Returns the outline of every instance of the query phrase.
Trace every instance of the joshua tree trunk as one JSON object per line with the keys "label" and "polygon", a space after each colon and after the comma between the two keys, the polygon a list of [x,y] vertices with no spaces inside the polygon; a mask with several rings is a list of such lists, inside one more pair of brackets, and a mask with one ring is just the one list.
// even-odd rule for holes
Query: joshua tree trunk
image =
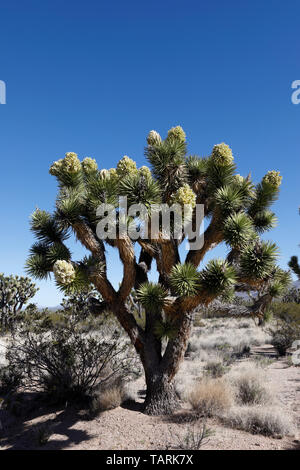
{"label": "joshua tree trunk", "polygon": [[188,340],[191,328],[191,316],[187,315],[180,320],[177,334],[175,338],[169,341],[165,351],[162,356],[156,344],[161,342],[155,338],[152,333],[148,332],[143,349],[140,355],[143,365],[145,373],[146,389],[146,397],[144,405],[144,413],[152,415],[172,414],[179,406],[179,399],[175,391],[174,378],[184,357],[184,354],[187,348]]}
{"label": "joshua tree trunk", "polygon": [[167,374],[160,371],[150,369],[145,371],[146,385],[147,386],[146,397],[144,405],[144,413],[151,415],[156,415],[169,414],[174,412],[179,406],[179,401],[175,391],[173,380],[169,378]]}

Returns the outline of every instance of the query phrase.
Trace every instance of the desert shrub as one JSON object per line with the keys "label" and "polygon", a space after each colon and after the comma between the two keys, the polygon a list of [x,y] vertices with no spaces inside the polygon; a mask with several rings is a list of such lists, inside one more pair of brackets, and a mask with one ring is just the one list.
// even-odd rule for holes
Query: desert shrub
{"label": "desert shrub", "polygon": [[[198,422],[194,423],[189,423],[186,428],[184,435],[174,434],[177,442],[167,445],[167,449],[186,450],[200,450],[201,447],[209,442],[209,437],[213,435],[213,431],[206,427],[206,422],[202,423]],[[172,442],[174,439],[174,435],[171,431],[172,437]]]}
{"label": "desert shrub", "polygon": [[230,366],[235,362],[237,358],[236,357],[232,352],[224,351],[226,352],[221,353],[221,355],[224,366],[228,368]]}
{"label": "desert shrub", "polygon": [[222,361],[211,360],[206,364],[205,369],[206,373],[212,377],[213,378],[219,378],[221,377],[227,372],[228,368],[227,366],[226,368]]}
{"label": "desert shrub", "polygon": [[300,303],[292,302],[294,301],[291,301],[287,302],[274,302],[271,307],[274,317],[287,322],[294,322],[300,324]]}
{"label": "desert shrub", "polygon": [[50,312],[45,312],[45,313],[40,319],[40,327],[46,330],[50,330],[57,327],[62,327],[67,324],[68,319],[66,315],[65,315],[63,311],[54,311],[52,312],[48,311]]}
{"label": "desert shrub", "polygon": [[195,385],[193,389],[188,395],[188,399],[194,411],[199,415],[210,417],[215,416],[230,408],[232,401],[231,391],[228,385],[221,379],[203,379]]}
{"label": "desert shrub", "polygon": [[51,426],[47,424],[40,424],[35,430],[35,434],[36,440],[39,446],[40,446],[46,445],[50,438],[53,433]]}
{"label": "desert shrub", "polygon": [[243,407],[232,408],[223,418],[224,423],[234,428],[243,430],[255,434],[261,434],[267,436],[280,436],[291,435],[294,431],[294,426],[290,419],[284,411],[272,408],[253,407],[241,406]]}
{"label": "desert shrub", "polygon": [[90,413],[95,416],[101,412],[113,409],[121,405],[124,399],[124,395],[122,386],[118,385],[114,385],[110,387],[99,392],[95,394],[90,404]]}
{"label": "desert shrub", "polygon": [[261,326],[271,322],[273,318],[273,313],[271,309],[269,307],[263,314],[263,318],[260,320],[259,325]]}
{"label": "desert shrub", "polygon": [[300,289],[295,287],[289,289],[286,293],[282,298],[282,302],[287,303],[295,303],[300,304]]}
{"label": "desert shrub", "polygon": [[216,345],[216,349],[221,352],[227,352],[231,350],[231,345],[229,343],[225,342],[226,343],[223,343]]}
{"label": "desert shrub", "polygon": [[89,318],[89,317],[93,312],[95,304],[98,308],[102,303],[103,305],[103,300],[98,291],[91,285],[80,288],[81,289],[69,294],[63,298],[62,303],[62,308],[64,312],[68,312],[72,317],[78,321],[82,321]]}
{"label": "desert shrub", "polygon": [[234,383],[236,391],[236,395],[237,401],[241,404],[252,405],[265,403],[268,399],[269,396],[267,391],[262,384],[260,375],[255,372],[255,370],[244,370],[235,378]]}
{"label": "desert shrub", "polygon": [[285,356],[288,349],[291,348],[293,341],[300,339],[300,325],[294,322],[281,321],[279,320],[275,328],[270,329],[271,339],[271,344],[273,345],[279,356]]}
{"label": "desert shrub", "polygon": [[249,344],[248,344],[244,342],[240,342],[240,343],[234,346],[233,349],[233,356],[234,356],[238,359],[245,357],[249,357],[251,348],[250,348]]}
{"label": "desert shrub", "polygon": [[21,383],[23,375],[22,370],[18,366],[14,365],[7,365],[0,368],[0,396],[6,396],[10,394],[15,392],[19,387]]}
{"label": "desert shrub", "polygon": [[127,380],[134,375],[139,373],[139,363],[131,346],[118,329],[109,330],[104,323],[103,330],[94,335],[83,333],[75,321],[68,320],[64,325],[55,326],[50,332],[36,326],[21,330],[8,349],[6,354],[9,366],[23,370],[22,385],[27,388],[45,393],[48,397],[57,402],[79,400],[92,396],[95,390],[105,389],[118,379]]}

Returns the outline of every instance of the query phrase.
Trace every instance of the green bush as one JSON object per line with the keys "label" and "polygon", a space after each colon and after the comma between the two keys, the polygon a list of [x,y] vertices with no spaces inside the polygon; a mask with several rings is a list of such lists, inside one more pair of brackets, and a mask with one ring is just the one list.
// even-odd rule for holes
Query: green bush
{"label": "green bush", "polygon": [[292,344],[295,340],[299,340],[300,336],[300,326],[298,323],[294,322],[278,321],[276,327],[269,330],[271,335],[271,344],[273,345],[279,356],[285,356],[288,349],[291,348]]}
{"label": "green bush", "polygon": [[271,309],[275,318],[288,322],[294,322],[300,325],[300,305],[299,303],[291,302],[274,302],[272,305]]}

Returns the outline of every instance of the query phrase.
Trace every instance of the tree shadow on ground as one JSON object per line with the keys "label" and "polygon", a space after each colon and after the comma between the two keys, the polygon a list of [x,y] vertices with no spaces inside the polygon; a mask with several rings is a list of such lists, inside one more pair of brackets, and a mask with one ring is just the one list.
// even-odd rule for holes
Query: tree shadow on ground
{"label": "tree shadow on ground", "polygon": [[142,402],[138,402],[134,400],[126,400],[121,406],[122,408],[127,409],[131,411],[142,412],[144,408],[144,404]]}
{"label": "tree shadow on ground", "polygon": [[[86,416],[86,411],[82,407],[68,406],[51,406],[47,405],[41,400],[32,398],[33,403],[24,401],[24,396],[21,403],[25,403],[23,412],[16,415],[6,410],[1,410],[2,429],[0,431],[0,449],[15,450],[43,450],[54,450],[66,449],[72,445],[81,443],[92,438],[85,430],[74,429],[73,426],[79,421],[84,421]],[[50,437],[55,435],[55,439]]]}

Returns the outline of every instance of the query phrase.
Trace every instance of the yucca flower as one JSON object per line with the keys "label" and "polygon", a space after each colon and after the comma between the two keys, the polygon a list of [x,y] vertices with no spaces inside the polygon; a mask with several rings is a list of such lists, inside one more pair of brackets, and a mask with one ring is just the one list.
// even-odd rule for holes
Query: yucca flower
{"label": "yucca flower", "polygon": [[235,182],[239,184],[242,184],[244,182],[245,178],[239,174],[236,174],[234,177]]}
{"label": "yucca flower", "polygon": [[60,284],[67,285],[74,281],[75,277],[75,272],[74,268],[72,264],[64,260],[57,260],[54,265],[53,267],[53,271],[55,278]]}
{"label": "yucca flower", "polygon": [[233,161],[233,157],[231,148],[226,144],[225,143],[221,143],[214,146],[212,152],[211,157],[214,162],[215,163],[222,166],[231,164]]}
{"label": "yucca flower", "polygon": [[78,173],[81,169],[81,164],[79,159],[76,153],[72,152],[68,152],[63,160],[62,167],[62,169],[68,173]]}
{"label": "yucca flower", "polygon": [[196,196],[194,192],[190,186],[186,183],[178,189],[173,198],[173,202],[177,203],[183,206],[185,205],[189,205],[194,208],[196,204]]}
{"label": "yucca flower", "polygon": [[118,163],[116,169],[117,174],[119,177],[123,177],[132,174],[137,174],[137,169],[136,164],[132,159],[125,155]]}
{"label": "yucca flower", "polygon": [[60,173],[62,169],[63,161],[63,159],[58,159],[60,160],[54,161],[49,170],[49,173],[54,176],[58,176]]}
{"label": "yucca flower", "polygon": [[148,145],[152,145],[150,146],[156,145],[161,143],[162,141],[160,134],[154,130],[151,130],[148,135],[147,137],[147,141]]}
{"label": "yucca flower", "polygon": [[282,177],[279,171],[271,170],[273,171],[269,171],[263,178],[263,182],[264,182],[274,187],[278,187],[277,188],[281,185]]}
{"label": "yucca flower", "polygon": [[186,140],[186,135],[184,131],[181,126],[175,126],[177,127],[172,127],[168,132],[167,140],[168,139],[172,139],[177,140],[181,142],[185,142]]}
{"label": "yucca flower", "polygon": [[94,172],[98,169],[98,166],[96,160],[89,157],[86,157],[82,162],[82,166],[85,173],[89,173]]}
{"label": "yucca flower", "polygon": [[99,171],[99,175],[102,179],[109,178],[110,178],[110,170],[104,169],[103,169]]}
{"label": "yucca flower", "polygon": [[142,166],[139,170],[139,175],[142,176],[146,177],[147,178],[151,178],[151,173],[150,169],[146,166]]}

